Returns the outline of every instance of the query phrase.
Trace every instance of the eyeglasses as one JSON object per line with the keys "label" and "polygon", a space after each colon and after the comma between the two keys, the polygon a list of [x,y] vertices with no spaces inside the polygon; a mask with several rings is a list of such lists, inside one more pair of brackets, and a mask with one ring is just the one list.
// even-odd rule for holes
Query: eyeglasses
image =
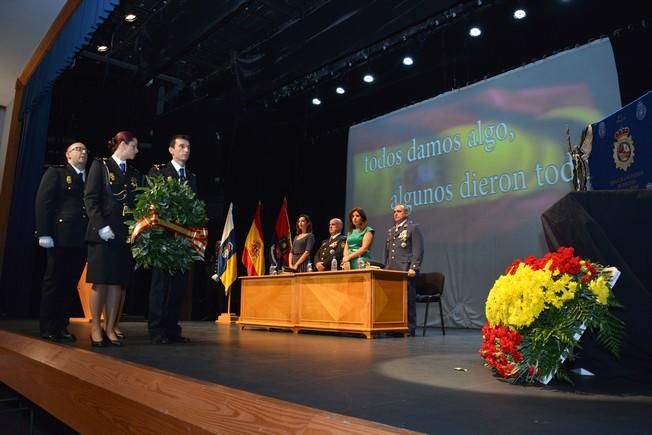
{"label": "eyeglasses", "polygon": [[89,151],[85,148],[81,147],[74,147],[69,150],[71,151],[76,151],[81,153],[83,152],[87,152]]}

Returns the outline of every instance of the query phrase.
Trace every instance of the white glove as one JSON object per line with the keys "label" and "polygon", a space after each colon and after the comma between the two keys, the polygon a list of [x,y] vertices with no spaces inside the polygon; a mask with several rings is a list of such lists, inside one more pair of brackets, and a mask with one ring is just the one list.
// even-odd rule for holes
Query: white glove
{"label": "white glove", "polygon": [[52,237],[48,236],[40,236],[38,242],[40,247],[47,249],[55,247],[54,246],[54,242]]}
{"label": "white glove", "polygon": [[111,229],[110,226],[105,226],[98,231],[99,236],[102,240],[107,241],[115,238],[115,235]]}

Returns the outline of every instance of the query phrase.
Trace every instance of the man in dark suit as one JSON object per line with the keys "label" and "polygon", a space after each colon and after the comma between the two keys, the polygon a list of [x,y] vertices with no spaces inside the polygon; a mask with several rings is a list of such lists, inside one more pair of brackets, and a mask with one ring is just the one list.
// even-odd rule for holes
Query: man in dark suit
{"label": "man in dark suit", "polygon": [[42,292],[40,310],[40,332],[42,337],[52,341],[75,341],[75,336],[67,330],[71,304],[86,261],[87,252],[84,237],[88,221],[83,199],[85,179],[85,170],[88,154],[84,143],[77,142],[68,146],[66,153],[67,164],[48,168],[42,178],[35,200],[36,234],[40,246],[46,249],[47,263],[42,285]]}
{"label": "man in dark suit", "polygon": [[424,246],[423,237],[419,225],[409,220],[409,210],[405,204],[397,204],[393,210],[393,214],[394,226],[388,229],[385,245],[384,256],[385,269],[408,271],[408,321],[409,335],[414,337],[416,325],[416,276],[420,269],[424,253]]}
{"label": "man in dark suit", "polygon": [[[170,342],[181,343],[186,343],[191,340],[181,334],[182,329],[178,323],[184,291],[188,285],[189,279],[189,272],[179,272],[172,275],[167,271],[154,267],[152,271],[152,276],[149,299],[148,329],[152,341],[157,344],[165,344]],[[196,175],[188,171],[186,165],[190,155],[191,148],[189,137],[185,135],[176,135],[171,138],[168,149],[172,158],[168,164],[155,165],[149,172],[150,176],[162,175],[176,179],[180,182],[187,182],[193,192],[197,193],[197,179]]]}
{"label": "man in dark suit", "polygon": [[314,263],[317,271],[326,271],[331,270],[331,264],[334,257],[340,266],[343,255],[344,248],[346,241],[346,235],[342,234],[343,224],[342,220],[333,217],[329,222],[329,231],[330,237],[324,240],[315,255],[314,259]]}

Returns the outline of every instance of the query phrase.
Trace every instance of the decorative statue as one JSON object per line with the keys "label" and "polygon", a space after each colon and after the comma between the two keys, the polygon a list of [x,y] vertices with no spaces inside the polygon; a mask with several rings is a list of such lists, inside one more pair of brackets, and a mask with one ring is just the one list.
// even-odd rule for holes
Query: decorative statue
{"label": "decorative statue", "polygon": [[589,174],[588,159],[591,152],[592,144],[592,130],[590,125],[583,129],[580,141],[577,146],[573,146],[571,141],[570,130],[568,127],[566,131],[568,142],[568,152],[572,158],[573,166],[573,176],[572,183],[575,191],[586,191],[589,184]]}

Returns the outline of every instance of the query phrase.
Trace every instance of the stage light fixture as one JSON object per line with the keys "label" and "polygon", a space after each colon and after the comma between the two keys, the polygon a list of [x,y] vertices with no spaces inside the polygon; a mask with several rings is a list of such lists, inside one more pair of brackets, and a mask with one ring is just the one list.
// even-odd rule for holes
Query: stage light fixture
{"label": "stage light fixture", "polygon": [[472,27],[469,31],[469,35],[472,37],[478,37],[480,36],[482,32],[480,28],[478,27]]}
{"label": "stage light fixture", "polygon": [[526,17],[526,15],[527,15],[525,10],[521,8],[519,8],[514,11],[513,16],[515,19],[520,20]]}
{"label": "stage light fixture", "polygon": [[367,74],[363,77],[363,81],[367,83],[371,83],[374,82],[374,78],[371,74]]}
{"label": "stage light fixture", "polygon": [[130,22],[134,22],[137,18],[137,16],[136,15],[132,13],[129,13],[124,16],[125,21],[132,23]]}
{"label": "stage light fixture", "polygon": [[102,53],[108,51],[109,47],[107,45],[103,44],[99,44],[96,49],[97,51]]}
{"label": "stage light fixture", "polygon": [[342,95],[345,93],[345,89],[343,87],[339,86],[335,90],[337,94]]}
{"label": "stage light fixture", "polygon": [[316,97],[312,99],[312,104],[317,106],[321,104],[321,100],[318,98]]}
{"label": "stage light fixture", "polygon": [[404,56],[402,63],[406,66],[412,66],[414,62],[412,57],[408,56],[406,56],[405,58]]}

